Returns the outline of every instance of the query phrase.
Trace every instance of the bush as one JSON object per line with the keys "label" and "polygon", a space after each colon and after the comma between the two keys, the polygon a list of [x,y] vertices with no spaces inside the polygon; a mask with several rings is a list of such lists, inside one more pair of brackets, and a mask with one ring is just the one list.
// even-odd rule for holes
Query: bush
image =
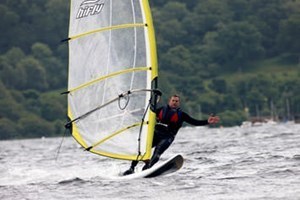
{"label": "bush", "polygon": [[227,110],[224,112],[219,114],[220,118],[220,125],[227,126],[238,126],[242,124],[242,122],[246,120],[247,118],[245,112],[241,111],[233,111]]}
{"label": "bush", "polygon": [[28,137],[30,138],[35,137],[48,136],[46,137],[53,136],[55,132],[55,127],[50,123],[34,115],[29,115],[20,119],[18,125],[19,131],[22,137]]}
{"label": "bush", "polygon": [[0,121],[0,140],[16,138],[18,134],[17,131],[16,124],[12,121],[6,118],[1,118]]}

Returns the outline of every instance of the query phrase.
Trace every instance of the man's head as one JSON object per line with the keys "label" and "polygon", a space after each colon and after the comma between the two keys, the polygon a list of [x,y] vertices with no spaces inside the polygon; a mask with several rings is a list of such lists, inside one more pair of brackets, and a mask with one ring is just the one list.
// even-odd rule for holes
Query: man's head
{"label": "man's head", "polygon": [[172,95],[169,100],[169,101],[168,105],[173,109],[179,108],[180,104],[180,99],[179,95]]}

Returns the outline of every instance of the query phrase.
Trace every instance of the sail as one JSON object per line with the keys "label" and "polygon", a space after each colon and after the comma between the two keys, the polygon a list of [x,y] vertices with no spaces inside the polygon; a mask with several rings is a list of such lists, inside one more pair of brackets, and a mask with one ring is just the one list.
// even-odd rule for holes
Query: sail
{"label": "sail", "polygon": [[67,40],[69,44],[69,61],[68,84],[68,113],[69,121],[66,126],[71,129],[73,137],[88,151],[101,155],[118,159],[137,160],[148,160],[151,156],[151,148],[156,116],[153,110],[157,96],[157,80],[158,72],[155,37],[151,13],[148,0],[71,0],[70,13],[69,36]]}

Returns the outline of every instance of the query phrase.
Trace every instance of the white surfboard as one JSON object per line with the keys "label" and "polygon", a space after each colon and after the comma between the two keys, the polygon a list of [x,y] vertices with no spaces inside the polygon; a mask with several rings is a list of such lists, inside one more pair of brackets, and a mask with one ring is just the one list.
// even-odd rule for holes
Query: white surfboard
{"label": "white surfboard", "polygon": [[117,179],[127,179],[146,178],[150,178],[168,174],[175,172],[181,168],[183,164],[184,160],[182,156],[180,155],[176,155],[163,162],[159,163],[156,164],[149,169],[143,171],[128,175],[122,175],[118,177],[115,178]]}

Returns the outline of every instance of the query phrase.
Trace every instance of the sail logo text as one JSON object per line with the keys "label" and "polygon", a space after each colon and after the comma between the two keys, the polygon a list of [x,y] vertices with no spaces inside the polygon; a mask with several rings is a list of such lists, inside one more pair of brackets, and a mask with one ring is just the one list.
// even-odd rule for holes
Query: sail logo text
{"label": "sail logo text", "polygon": [[99,14],[102,10],[104,6],[103,0],[101,3],[101,0],[86,0],[82,2],[76,16],[76,19],[84,18],[85,17]]}

